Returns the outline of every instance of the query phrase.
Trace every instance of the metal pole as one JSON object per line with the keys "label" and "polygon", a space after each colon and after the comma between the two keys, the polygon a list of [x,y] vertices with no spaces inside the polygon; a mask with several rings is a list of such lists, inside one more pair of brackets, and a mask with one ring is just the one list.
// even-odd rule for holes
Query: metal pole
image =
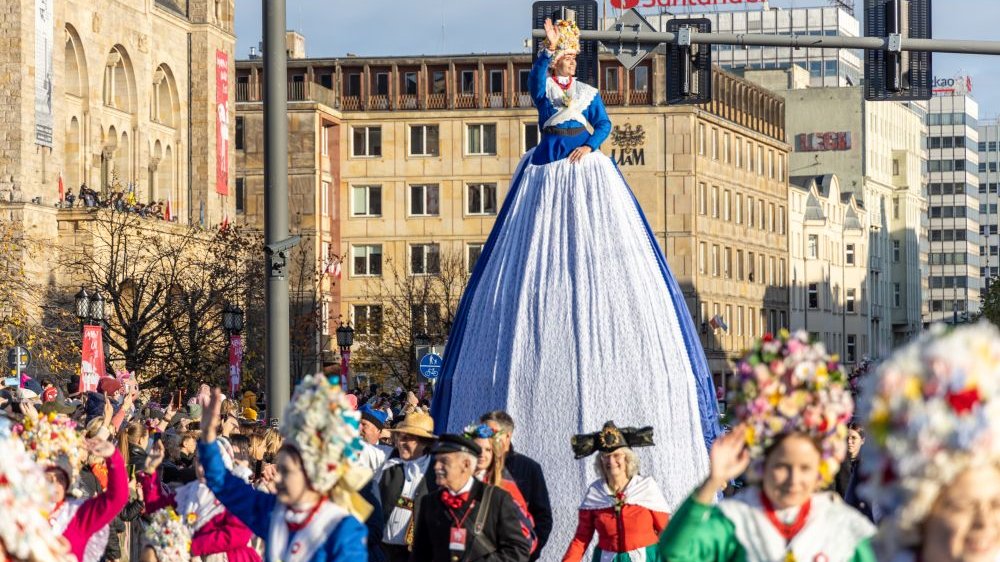
{"label": "metal pole", "polygon": [[272,424],[282,416],[290,396],[289,303],[289,285],[287,277],[287,265],[280,265],[284,252],[274,249],[288,239],[287,139],[288,135],[287,114],[286,0],[263,0],[264,42],[264,75],[263,104],[264,132],[265,240],[268,269],[268,279],[266,291],[266,314],[267,318],[265,364],[267,387],[266,391],[268,415]]}
{"label": "metal pole", "polygon": [[[802,48],[826,48],[859,49],[889,51],[889,38],[865,37],[817,36],[786,34],[760,34],[700,33],[691,28],[691,44],[726,44],[740,46],[772,46]],[[903,38],[901,51],[925,51],[946,53],[1000,55],[1000,41],[948,40]],[[581,39],[611,42],[676,43],[678,34],[667,32],[637,32],[624,29],[620,31],[597,31],[581,30]],[[532,30],[533,38],[545,38],[544,30]]]}

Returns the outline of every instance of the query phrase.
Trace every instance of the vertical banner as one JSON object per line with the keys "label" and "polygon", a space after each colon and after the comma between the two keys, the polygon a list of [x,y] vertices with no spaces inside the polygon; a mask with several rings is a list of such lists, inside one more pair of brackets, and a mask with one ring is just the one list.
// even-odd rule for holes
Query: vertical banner
{"label": "vertical banner", "polygon": [[82,357],[79,392],[90,392],[97,391],[99,380],[106,375],[102,328],[99,326],[85,325],[83,331]]}
{"label": "vertical banner", "polygon": [[54,115],[53,110],[53,47],[54,25],[53,0],[35,0],[35,144],[52,148],[53,144]]}
{"label": "vertical banner", "polygon": [[234,398],[238,395],[241,382],[241,367],[243,356],[243,344],[241,335],[235,334],[230,336],[229,355],[229,397]]}
{"label": "vertical banner", "polygon": [[216,152],[217,181],[216,190],[219,195],[228,195],[229,157],[229,123],[230,119],[228,107],[229,93],[229,77],[228,56],[226,52],[216,50],[216,100],[217,104],[216,113],[217,117],[216,128],[217,135]]}
{"label": "vertical banner", "polygon": [[350,356],[351,354],[349,350],[341,350],[341,385],[344,390],[348,390],[349,386],[348,382],[349,374],[349,368]]}

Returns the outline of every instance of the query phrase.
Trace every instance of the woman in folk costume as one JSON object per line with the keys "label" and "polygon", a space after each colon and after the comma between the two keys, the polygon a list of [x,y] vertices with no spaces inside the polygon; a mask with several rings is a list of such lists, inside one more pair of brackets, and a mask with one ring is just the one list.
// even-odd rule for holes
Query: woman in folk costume
{"label": "woman in folk costume", "polygon": [[[845,504],[835,493],[819,491],[831,484],[846,453],[847,425],[853,413],[853,402],[841,366],[827,354],[822,343],[810,344],[805,331],[791,335],[784,329],[777,339],[767,334],[740,363],[735,374],[737,386],[731,398],[739,424],[732,432],[716,441],[712,448],[710,475],[674,514],[660,540],[659,555],[672,562],[875,562],[870,540],[876,529],[861,513]],[[717,493],[749,467],[748,479],[759,484],[715,505]]]}
{"label": "woman in folk costume", "polygon": [[[709,473],[707,447],[719,432],[714,386],[690,311],[653,233],[628,185],[612,160],[598,151],[613,127],[597,89],[574,78],[580,33],[572,21],[546,22],[547,40],[528,77],[542,135],[538,146],[527,153],[517,167],[503,205],[465,291],[452,328],[431,411],[438,431],[458,433],[467,420],[493,410],[505,410],[518,422],[517,450],[542,464],[554,512],[573,512],[579,492],[592,481],[587,467],[551,456],[552,440],[569,437],[611,419],[670,428],[660,435],[661,447],[640,453],[652,477],[661,484],[669,505],[675,505]],[[568,544],[574,532],[571,520],[557,517],[550,542]],[[565,435],[553,435],[553,428],[564,428]]]}
{"label": "woman in folk costume", "polygon": [[192,529],[172,507],[167,507],[157,511],[151,515],[149,524],[145,529],[143,535],[144,546],[140,555],[139,562],[187,562],[191,561],[192,541]]}
{"label": "woman in folk costume", "polygon": [[41,467],[36,464],[28,454],[21,440],[11,434],[10,422],[0,417],[0,508],[0,562],[71,562],[75,559],[66,540],[54,533],[42,513],[51,505],[50,497],[52,490]]}
{"label": "woman in folk costume", "polygon": [[199,460],[204,469],[206,484],[222,504],[257,535],[266,539],[265,560],[272,562],[351,562],[368,560],[366,544],[367,532],[363,522],[372,509],[357,493],[371,477],[371,471],[356,464],[362,446],[358,429],[360,415],[352,409],[338,386],[331,385],[323,375],[306,377],[297,387],[283,419],[281,429],[285,441],[275,458],[278,477],[276,494],[262,493],[225,469],[216,434],[222,395],[216,388],[203,414],[202,439],[198,445]]}
{"label": "woman in folk costume", "polygon": [[[61,535],[69,542],[72,553],[79,562],[97,562],[103,557],[110,535],[109,525],[130,499],[128,477],[122,455],[109,441],[99,438],[83,440],[72,419],[60,414],[38,415],[33,412],[26,416],[20,430],[20,436],[38,464],[43,466],[52,491],[48,512],[48,519],[54,533]],[[106,460],[108,484],[105,491],[85,500],[71,498],[67,494],[78,474],[84,454]]]}
{"label": "woman in folk costume", "polygon": [[510,494],[517,508],[523,534],[528,539],[530,546],[530,553],[534,554],[538,545],[538,537],[535,531],[534,519],[530,512],[525,498],[510,473],[505,467],[505,462],[499,434],[486,424],[468,425],[463,432],[464,437],[472,440],[480,447],[481,451],[473,477],[481,482],[502,488]]}
{"label": "woman in folk costume", "polygon": [[600,432],[574,436],[572,442],[576,459],[581,459],[599,451],[594,466],[600,477],[590,485],[578,510],[578,522],[576,534],[563,557],[563,562],[580,562],[596,531],[598,543],[592,558],[593,562],[660,561],[656,548],[657,538],[669,521],[669,508],[659,487],[654,479],[639,474],[639,460],[633,448],[653,446],[652,427],[618,429],[612,421],[607,421]]}
{"label": "woman in folk costume", "polygon": [[[142,488],[146,514],[152,514],[167,508],[176,509],[185,525],[189,527],[191,534],[190,555],[201,557],[204,562],[260,562],[261,558],[255,550],[248,545],[254,534],[217,499],[205,483],[205,474],[200,462],[195,465],[197,480],[179,487],[175,492],[165,493],[157,471],[165,456],[165,451],[161,442],[157,441],[147,457],[144,470],[136,475]],[[225,470],[233,471],[233,458],[232,449],[227,441],[218,437],[219,450]]]}
{"label": "woman in folk costume", "polygon": [[1000,331],[986,322],[949,331],[940,324],[891,356],[862,386],[861,414],[869,423],[868,440],[863,451],[862,474],[868,477],[861,491],[883,515],[875,545],[880,562],[995,562],[1000,560]]}

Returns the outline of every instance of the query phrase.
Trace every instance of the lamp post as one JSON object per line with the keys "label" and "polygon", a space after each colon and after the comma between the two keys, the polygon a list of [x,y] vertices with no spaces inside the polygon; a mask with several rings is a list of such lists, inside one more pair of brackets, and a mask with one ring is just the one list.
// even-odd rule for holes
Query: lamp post
{"label": "lamp post", "polygon": [[244,314],[241,308],[227,302],[222,312],[222,324],[227,336],[228,364],[228,373],[229,395],[234,398],[238,394],[241,381],[241,368],[243,352],[243,345],[241,333],[244,327]]}
{"label": "lamp post", "polygon": [[341,323],[336,332],[337,343],[339,347],[341,355],[341,386],[346,391],[350,390],[349,377],[349,367],[351,348],[353,342],[354,330],[349,324]]}

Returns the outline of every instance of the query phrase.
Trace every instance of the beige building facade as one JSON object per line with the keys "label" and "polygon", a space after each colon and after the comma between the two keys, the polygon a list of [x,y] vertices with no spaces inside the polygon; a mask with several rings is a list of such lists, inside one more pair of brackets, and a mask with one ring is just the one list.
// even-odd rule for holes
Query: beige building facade
{"label": "beige building facade", "polygon": [[852,193],[842,191],[839,178],[831,174],[816,176],[796,176],[791,178],[789,194],[790,230],[795,238],[790,244],[791,280],[791,325],[808,331],[814,340],[824,342],[828,350],[839,355],[843,364],[849,369],[858,365],[868,355],[870,316],[867,281],[869,257],[868,214]]}
{"label": "beige building facade", "polygon": [[[528,54],[417,58],[347,59],[305,59],[289,61],[290,167],[293,225],[311,238],[317,272],[341,265],[340,276],[322,274],[315,288],[330,311],[327,319],[348,318],[362,335],[371,330],[381,304],[367,301],[366,285],[395,267],[410,275],[433,274],[447,256],[459,256],[470,271],[499,213],[519,159],[538,141],[537,116],[527,92]],[[784,136],[784,108],[780,99],[753,85],[720,71],[715,74],[716,102],[702,107],[669,107],[664,104],[664,59],[657,55],[629,73],[613,59],[602,59],[599,86],[615,128],[602,150],[616,160],[637,197],[687,299],[687,305],[700,326],[712,370],[721,377],[744,347],[765,331],[787,325],[787,146]],[[252,59],[237,64],[237,205],[247,222],[260,223],[263,193],[260,136],[261,63]],[[729,324],[729,332],[710,329],[708,320],[718,314]],[[431,334],[441,344],[448,334]]]}

